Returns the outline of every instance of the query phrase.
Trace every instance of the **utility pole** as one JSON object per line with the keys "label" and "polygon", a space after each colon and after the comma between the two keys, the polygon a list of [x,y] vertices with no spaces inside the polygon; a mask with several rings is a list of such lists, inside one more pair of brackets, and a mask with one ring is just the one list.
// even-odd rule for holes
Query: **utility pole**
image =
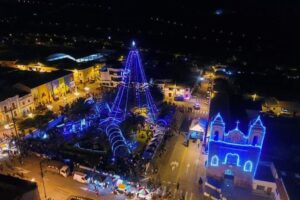
{"label": "utility pole", "polygon": [[44,190],[44,194],[45,200],[47,200],[46,190],[44,180],[43,176],[44,178],[44,176],[42,164],[42,163],[46,160],[42,159],[39,164],[40,164],[40,169],[42,181],[43,188]]}
{"label": "utility pole", "polygon": [[18,133],[16,125],[14,116],[13,115],[12,109],[10,106],[10,111],[12,119],[13,125],[14,125],[15,135],[17,138],[19,136]]}

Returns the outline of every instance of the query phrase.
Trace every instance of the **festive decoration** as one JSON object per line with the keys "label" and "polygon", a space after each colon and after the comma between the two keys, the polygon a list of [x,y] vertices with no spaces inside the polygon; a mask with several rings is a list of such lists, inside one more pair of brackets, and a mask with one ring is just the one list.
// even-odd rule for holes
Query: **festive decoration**
{"label": "festive decoration", "polygon": [[208,155],[207,172],[208,176],[212,176],[216,177],[221,178],[226,174],[233,175],[236,182],[246,182],[250,183],[255,175],[258,163],[259,163],[261,152],[265,135],[266,128],[263,125],[261,120],[259,116],[255,119],[253,123],[250,123],[249,130],[248,134],[246,135],[241,131],[239,129],[239,122],[237,122],[236,128],[225,133],[225,124],[220,114],[217,114],[210,124],[210,137],[208,147]]}
{"label": "festive decoration", "polygon": [[118,91],[112,107],[111,117],[118,119],[122,119],[121,120],[125,118],[128,111],[133,108],[138,108],[144,110],[146,110],[150,120],[155,122],[157,113],[157,109],[153,101],[153,99],[150,93],[149,86],[147,82],[144,70],[142,65],[140,56],[135,43],[133,40],[132,47],[127,57],[124,71],[122,75],[122,83],[118,86]]}

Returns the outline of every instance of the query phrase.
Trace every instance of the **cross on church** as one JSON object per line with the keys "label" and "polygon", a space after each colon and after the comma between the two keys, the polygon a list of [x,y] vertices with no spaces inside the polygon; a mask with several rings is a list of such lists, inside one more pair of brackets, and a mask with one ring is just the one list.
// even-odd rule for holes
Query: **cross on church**
{"label": "cross on church", "polygon": [[236,122],[236,129],[240,128],[239,127],[239,123],[240,123],[238,119]]}

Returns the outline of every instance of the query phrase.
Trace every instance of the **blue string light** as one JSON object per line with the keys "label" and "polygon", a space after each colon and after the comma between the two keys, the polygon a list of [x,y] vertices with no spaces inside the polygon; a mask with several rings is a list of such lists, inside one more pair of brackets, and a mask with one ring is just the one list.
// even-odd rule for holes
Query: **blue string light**
{"label": "blue string light", "polygon": [[[242,132],[238,129],[238,122],[236,128],[226,133],[225,130],[225,124],[219,112],[213,119],[210,125],[210,136],[208,146],[208,163],[207,167],[215,167],[235,165],[242,171],[245,172],[250,173],[253,178],[255,176],[260,157],[264,139],[266,131],[266,129],[261,120],[259,115],[249,127],[247,136]],[[218,140],[213,140],[217,138],[212,134],[219,134],[223,137],[218,137]],[[236,170],[237,168],[232,169]]]}
{"label": "blue string light", "polygon": [[[122,119],[125,119],[129,105],[128,104],[129,102],[136,105],[131,107],[136,107],[141,108],[146,105],[147,110],[151,120],[154,121],[156,120],[157,110],[152,97],[150,93],[149,86],[147,82],[145,74],[139,53],[139,52],[135,47],[135,43],[131,46],[133,47],[130,51],[126,60],[125,67],[122,79],[122,83],[119,86],[117,94],[113,104],[112,109],[113,117],[115,117],[122,112]],[[129,101],[129,98],[131,98],[134,97],[134,100]],[[132,93],[129,91],[132,90]]]}
{"label": "blue string light", "polygon": [[243,171],[247,172],[251,172],[253,167],[253,165],[252,161],[249,161],[249,160],[245,162],[244,166]]}
{"label": "blue string light", "polygon": [[211,166],[219,166],[219,159],[217,155],[213,155],[215,156],[212,156],[211,161]]}

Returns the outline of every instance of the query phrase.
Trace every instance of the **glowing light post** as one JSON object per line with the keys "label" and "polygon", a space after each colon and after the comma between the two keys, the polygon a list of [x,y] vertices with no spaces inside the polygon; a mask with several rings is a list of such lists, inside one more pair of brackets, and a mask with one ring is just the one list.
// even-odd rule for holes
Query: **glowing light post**
{"label": "glowing light post", "polygon": [[257,94],[256,93],[252,95],[252,100],[255,101],[257,97]]}

